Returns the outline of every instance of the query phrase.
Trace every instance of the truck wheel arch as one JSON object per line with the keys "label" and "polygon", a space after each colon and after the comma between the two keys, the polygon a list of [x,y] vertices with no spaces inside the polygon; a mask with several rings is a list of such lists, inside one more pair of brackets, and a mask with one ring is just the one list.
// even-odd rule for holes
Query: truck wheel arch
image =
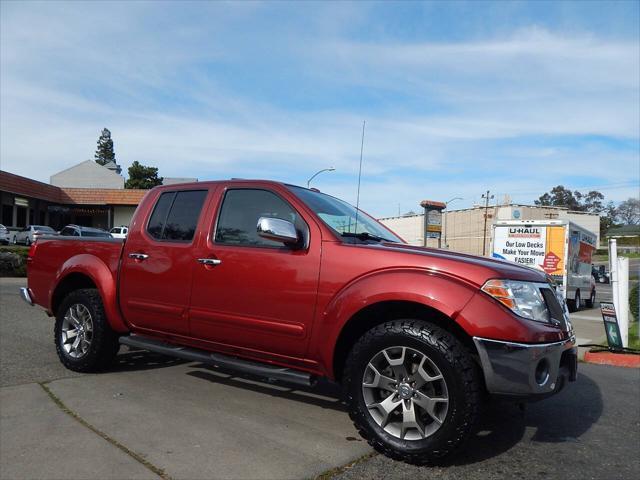
{"label": "truck wheel arch", "polygon": [[461,341],[475,349],[471,338],[455,320],[456,316],[475,294],[475,290],[469,285],[457,280],[417,269],[394,269],[376,272],[356,280],[340,291],[328,305],[314,326],[314,334],[318,335],[322,334],[322,338],[316,337],[315,342],[318,346],[317,357],[329,376],[339,380],[342,373],[342,368],[353,342],[365,332],[377,325],[393,319],[417,319],[428,320],[439,325],[459,337]]}
{"label": "truck wheel arch", "polygon": [[72,291],[83,288],[94,288],[98,290],[110,325],[113,330],[120,333],[125,333],[129,330],[118,308],[116,281],[108,267],[100,260],[93,255],[83,254],[71,258],[64,263],[56,276],[58,280],[54,284],[50,294],[50,310],[54,316],[64,298]]}
{"label": "truck wheel arch", "polygon": [[354,315],[344,326],[337,340],[333,354],[333,373],[336,380],[340,382],[346,360],[352,347],[363,334],[376,326],[389,321],[403,319],[424,320],[434,324],[449,332],[457,338],[469,349],[472,354],[477,355],[477,351],[471,336],[454,320],[440,311],[434,308],[421,303],[409,301],[384,301],[365,307]]}

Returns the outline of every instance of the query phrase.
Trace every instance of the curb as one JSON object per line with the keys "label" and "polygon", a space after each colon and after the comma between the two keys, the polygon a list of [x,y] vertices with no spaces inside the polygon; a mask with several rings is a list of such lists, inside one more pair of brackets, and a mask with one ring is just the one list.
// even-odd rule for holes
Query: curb
{"label": "curb", "polygon": [[619,367],[636,368],[640,368],[640,355],[630,354],[619,354],[608,352],[594,352],[586,351],[584,357],[584,362],[596,364],[616,366]]}

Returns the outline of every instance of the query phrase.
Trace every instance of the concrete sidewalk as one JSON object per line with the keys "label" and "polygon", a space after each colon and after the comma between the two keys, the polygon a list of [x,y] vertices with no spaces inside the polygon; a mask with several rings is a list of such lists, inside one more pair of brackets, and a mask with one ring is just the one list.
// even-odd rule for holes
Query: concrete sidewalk
{"label": "concrete sidewalk", "polygon": [[14,387],[3,387],[0,392],[0,479],[29,479],[44,478],[85,479],[90,478],[113,479],[153,479],[159,477],[140,463],[72,418],[58,407],[39,384],[28,384]]}
{"label": "concrete sidewalk", "polygon": [[79,479],[93,478],[238,479],[285,479],[312,478],[321,473],[348,463],[371,451],[358,434],[329,384],[314,390],[298,390],[279,385],[228,375],[199,364],[183,364],[163,368],[156,365],[152,368],[56,380],[46,385],[51,397],[39,383],[0,388],[0,479],[60,478]]}
{"label": "concrete sidewalk", "polygon": [[[589,344],[606,344],[606,335],[604,330],[604,326],[599,306],[598,307],[569,314],[577,339],[578,345]],[[587,347],[579,347],[578,357],[582,361],[585,353],[591,348]]]}

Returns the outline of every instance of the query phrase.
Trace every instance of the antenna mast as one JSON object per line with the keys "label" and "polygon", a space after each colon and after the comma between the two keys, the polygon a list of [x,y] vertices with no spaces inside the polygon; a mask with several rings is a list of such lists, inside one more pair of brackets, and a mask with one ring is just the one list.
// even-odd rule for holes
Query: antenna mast
{"label": "antenna mast", "polygon": [[360,183],[361,184],[362,163],[363,157],[363,150],[365,130],[366,121],[363,121],[362,134],[361,144],[360,159],[359,168],[358,181],[357,192],[356,209],[355,224],[354,233],[357,233],[357,225],[359,209]]}

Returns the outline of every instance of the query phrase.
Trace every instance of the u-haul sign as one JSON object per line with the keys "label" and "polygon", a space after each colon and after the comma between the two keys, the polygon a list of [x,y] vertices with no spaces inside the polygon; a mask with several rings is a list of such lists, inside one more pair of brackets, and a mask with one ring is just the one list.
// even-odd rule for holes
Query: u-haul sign
{"label": "u-haul sign", "polygon": [[533,267],[537,266],[542,267],[546,253],[546,227],[540,226],[496,226],[493,247],[493,256],[496,258],[506,259],[522,265]]}

